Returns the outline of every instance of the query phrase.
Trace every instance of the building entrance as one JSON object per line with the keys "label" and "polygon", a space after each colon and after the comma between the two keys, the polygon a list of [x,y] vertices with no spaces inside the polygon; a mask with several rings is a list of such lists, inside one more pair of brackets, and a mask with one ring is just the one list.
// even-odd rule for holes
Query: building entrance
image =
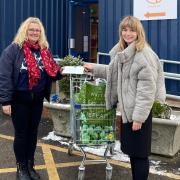
{"label": "building entrance", "polygon": [[69,41],[68,44],[69,44],[68,48],[69,54],[71,54],[75,56],[81,56],[86,61],[96,63],[96,59],[98,48],[98,22],[99,24],[98,17],[98,2],[93,0],[82,0],[72,1],[73,0],[69,1],[69,18],[68,37]]}

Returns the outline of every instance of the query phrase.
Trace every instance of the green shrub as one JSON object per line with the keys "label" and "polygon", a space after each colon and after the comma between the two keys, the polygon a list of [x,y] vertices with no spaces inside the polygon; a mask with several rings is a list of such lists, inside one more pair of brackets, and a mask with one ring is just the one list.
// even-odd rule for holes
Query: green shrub
{"label": "green shrub", "polygon": [[167,104],[162,104],[158,101],[155,101],[152,108],[152,114],[154,118],[157,118],[170,119],[171,111],[171,109],[169,105]]}
{"label": "green shrub", "polygon": [[84,64],[83,60],[80,56],[76,57],[75,57],[71,55],[66,55],[68,56],[64,57],[65,58],[61,61],[59,63],[60,66],[83,66]]}
{"label": "green shrub", "polygon": [[[60,98],[60,101],[65,101],[63,102],[69,101],[70,91],[70,75],[63,75],[62,79],[60,80],[59,81]],[[83,60],[80,56],[76,57],[75,57],[71,55],[67,55],[64,59],[59,62],[59,66],[61,67],[66,66],[82,66],[84,65],[84,61]],[[67,100],[61,99],[61,97],[62,93],[66,95],[67,96]],[[75,75],[76,77],[80,75]]]}

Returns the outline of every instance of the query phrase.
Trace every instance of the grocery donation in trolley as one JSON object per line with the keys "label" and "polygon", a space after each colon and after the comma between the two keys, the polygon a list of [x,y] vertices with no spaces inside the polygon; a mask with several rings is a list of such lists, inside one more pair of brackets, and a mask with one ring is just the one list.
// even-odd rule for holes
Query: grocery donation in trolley
{"label": "grocery donation in trolley", "polygon": [[[80,71],[70,71],[70,82],[71,116],[71,134],[72,136],[68,150],[69,155],[71,155],[74,148],[77,147],[79,148],[83,155],[83,159],[79,168],[78,180],[84,180],[85,170],[85,164],[88,162],[97,161],[101,163],[106,163],[106,180],[110,180],[112,177],[112,166],[109,164],[107,156],[108,151],[113,152],[115,141],[115,119],[116,109],[106,110],[105,99],[105,95],[106,81],[103,79],[98,79],[94,80],[91,75],[82,73],[83,74],[79,73]],[[104,159],[100,160],[86,160],[86,153],[83,148],[89,146],[105,146]],[[74,73],[78,72],[78,74]]]}

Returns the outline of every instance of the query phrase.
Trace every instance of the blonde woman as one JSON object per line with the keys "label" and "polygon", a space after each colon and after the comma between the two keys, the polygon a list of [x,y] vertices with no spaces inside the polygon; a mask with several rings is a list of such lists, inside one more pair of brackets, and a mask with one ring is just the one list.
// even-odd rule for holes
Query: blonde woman
{"label": "blonde woman", "polygon": [[35,17],[30,17],[21,24],[13,42],[2,52],[0,59],[0,102],[2,105],[3,112],[8,115],[11,115],[13,124],[15,130],[14,149],[17,165],[17,179],[20,180],[40,179],[39,175],[34,168],[34,157],[37,141],[38,126],[41,118],[44,97],[49,101],[52,80],[60,78],[60,69],[53,59],[48,49],[49,47],[46,37],[44,28],[40,20]]}
{"label": "blonde woman", "polygon": [[92,71],[95,77],[107,78],[106,95],[105,94],[107,110],[117,105],[122,115],[122,123],[120,139],[121,143],[121,148],[123,152],[129,155],[130,159],[133,180],[147,180],[149,172],[149,162],[148,157],[151,151],[152,116],[151,109],[154,101],[158,100],[164,104],[165,98],[165,89],[163,69],[162,68],[158,57],[146,42],[144,29],[140,21],[136,18],[131,16],[126,16],[121,22],[119,26],[119,34],[120,36],[119,43],[114,46],[110,52],[111,60],[110,65],[100,65],[86,64],[84,65],[85,71]]}

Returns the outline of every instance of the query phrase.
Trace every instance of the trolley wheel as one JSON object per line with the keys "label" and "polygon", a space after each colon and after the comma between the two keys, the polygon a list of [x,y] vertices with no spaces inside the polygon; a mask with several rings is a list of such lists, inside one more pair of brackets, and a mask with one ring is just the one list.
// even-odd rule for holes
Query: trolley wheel
{"label": "trolley wheel", "polygon": [[106,180],[111,180],[112,178],[112,167],[106,167]]}
{"label": "trolley wheel", "polygon": [[110,154],[113,155],[115,154],[114,147],[115,149],[115,145],[113,143],[110,147]]}
{"label": "trolley wheel", "polygon": [[78,180],[84,180],[85,174],[85,168],[83,169],[79,169],[78,176]]}
{"label": "trolley wheel", "polygon": [[68,155],[71,156],[72,154],[73,148],[73,144],[69,144],[68,149]]}

